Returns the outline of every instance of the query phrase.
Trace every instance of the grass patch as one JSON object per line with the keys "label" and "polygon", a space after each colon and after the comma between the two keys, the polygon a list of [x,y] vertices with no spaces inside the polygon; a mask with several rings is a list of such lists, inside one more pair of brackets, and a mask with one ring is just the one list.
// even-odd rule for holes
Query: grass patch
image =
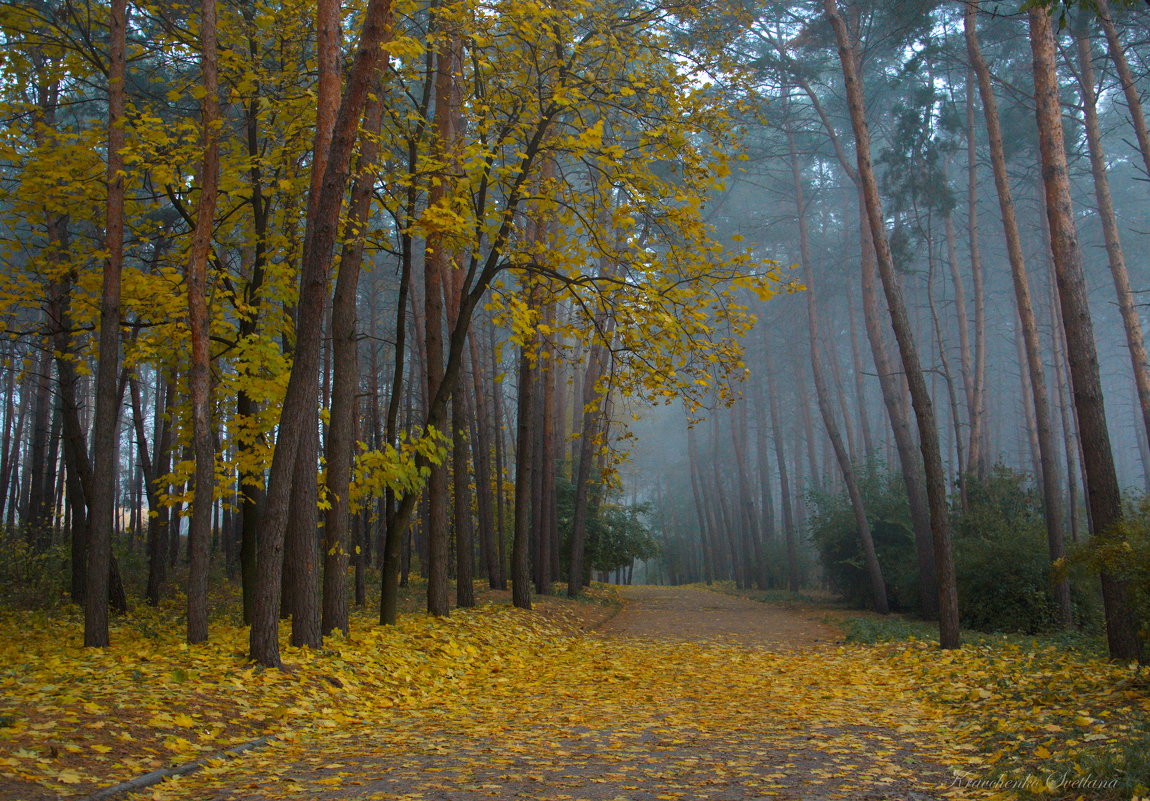
{"label": "grass patch", "polygon": [[[1048,648],[1094,658],[1106,658],[1106,649],[1104,640],[1098,632],[1083,630],[1062,631],[1031,635],[1012,633],[990,633],[964,629],[961,634],[964,644],[992,646],[1007,644],[1022,648]],[[936,641],[938,637],[937,623],[897,617],[859,616],[829,621],[843,628],[846,641],[864,644],[895,643],[914,640],[927,641]]]}
{"label": "grass patch", "polygon": [[740,589],[732,581],[723,581],[705,585],[695,585],[703,588],[729,595],[740,597],[759,602],[791,607],[825,608],[827,607],[848,608],[845,603],[834,597],[817,593],[800,591],[796,592],[781,588],[762,590],[748,588]]}

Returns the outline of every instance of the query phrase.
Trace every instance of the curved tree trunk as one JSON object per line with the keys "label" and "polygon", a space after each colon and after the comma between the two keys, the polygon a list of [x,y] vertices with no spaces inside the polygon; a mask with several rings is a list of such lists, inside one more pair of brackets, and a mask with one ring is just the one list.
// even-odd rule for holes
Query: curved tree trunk
{"label": "curved tree trunk", "polygon": [[801,267],[806,288],[806,297],[809,355],[819,410],[845,483],[856,525],[869,583],[874,610],[884,615],[889,612],[885,582],[877,556],[857,477],[833,413],[823,372],[819,345],[820,329],[816,299],[815,281],[809,248],[809,240],[803,188],[793,132],[788,125],[786,130],[799,234]]}
{"label": "curved tree trunk", "polygon": [[[964,11],[964,25],[968,53],[978,81],[988,134],[991,158],[1015,295],[1035,420],[1034,431],[1037,439],[1039,470],[1043,492],[1044,513],[1051,562],[1064,556],[1064,514],[1062,504],[1062,487],[1037,323],[1033,308],[1023,253],[1006,166],[1002,135],[998,117],[997,104],[990,81],[989,71],[982,56],[977,37],[975,18],[978,5],[977,0],[971,0]],[[1057,583],[1055,593],[1060,623],[1065,626],[1072,624],[1069,587],[1065,580]]]}
{"label": "curved tree trunk", "polygon": [[961,644],[954,570],[951,550],[948,507],[945,482],[933,405],[925,381],[886,235],[881,203],[871,161],[871,144],[855,50],[845,23],[838,11],[836,0],[824,0],[824,7],[835,33],[856,141],[858,172],[875,248],[879,270],[917,421],[925,474],[939,596],[940,645],[944,648],[956,648]]}
{"label": "curved tree trunk", "polygon": [[1088,17],[1084,14],[1081,18],[1082,28],[1076,37],[1080,68],[1079,75],[1091,169],[1097,202],[1097,212],[1101,222],[1108,259],[1127,342],[1143,425],[1150,437],[1150,365],[1144,340],[1141,320],[1136,306],[1120,238],[1118,222],[1107,176],[1107,169],[1097,108],[1097,95],[1090,49]]}

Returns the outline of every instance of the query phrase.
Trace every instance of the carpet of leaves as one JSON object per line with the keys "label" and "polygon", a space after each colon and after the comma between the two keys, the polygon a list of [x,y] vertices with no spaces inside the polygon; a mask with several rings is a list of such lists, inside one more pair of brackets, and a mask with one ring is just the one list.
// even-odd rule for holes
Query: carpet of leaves
{"label": "carpet of leaves", "polygon": [[855,645],[781,653],[744,645],[631,639],[583,634],[586,607],[552,605],[545,612],[525,613],[497,604],[456,612],[447,620],[407,614],[396,627],[378,627],[361,618],[348,639],[331,639],[321,651],[284,647],[286,670],[261,670],[245,661],[246,629],[218,624],[209,643],[187,648],[164,610],[140,610],[117,623],[112,649],[82,649],[76,620],[33,613],[5,613],[0,620],[0,795],[16,799],[82,795],[162,766],[196,759],[266,733],[279,739],[234,760],[212,760],[203,771],[143,791],[155,799],[361,798],[424,801],[522,797],[595,801],[665,799],[1013,797],[1009,778],[1026,777],[1026,790],[1058,798],[1095,798],[1096,792],[1074,792],[1068,778],[1089,777],[1100,756],[1112,755],[1150,713],[1150,696],[1139,672],[1057,651],[1013,646],[971,646],[948,654],[927,643]]}

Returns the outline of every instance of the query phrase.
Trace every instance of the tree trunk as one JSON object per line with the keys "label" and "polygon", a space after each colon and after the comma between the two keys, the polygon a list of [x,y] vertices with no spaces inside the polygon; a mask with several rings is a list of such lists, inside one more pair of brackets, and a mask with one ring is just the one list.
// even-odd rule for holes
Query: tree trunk
{"label": "tree trunk", "polygon": [[[424,319],[427,396],[429,400],[438,392],[444,373],[443,353],[444,297],[445,282],[450,281],[451,256],[448,250],[446,232],[433,229],[427,234],[424,267]],[[450,555],[450,534],[448,526],[448,509],[449,493],[447,460],[431,465],[426,491],[429,506],[427,611],[433,615],[447,616],[451,608],[448,585],[448,563]],[[435,151],[439,161],[449,160],[456,146],[455,67],[460,41],[453,33],[444,40],[437,55],[435,90]],[[449,208],[455,196],[445,170],[431,182],[427,206]]]}
{"label": "tree trunk", "polygon": [[1086,132],[1098,214],[1102,227],[1107,255],[1127,342],[1143,426],[1150,437],[1150,362],[1144,341],[1141,323],[1127,269],[1119,234],[1119,227],[1107,175],[1107,167],[1097,109],[1097,97],[1091,54],[1088,17],[1082,14],[1077,39],[1077,45],[1080,67],[1080,82]]}
{"label": "tree trunk", "polygon": [[865,325],[885,407],[889,420],[908,501],[914,535],[919,586],[919,607],[921,616],[930,621],[938,617],[938,593],[930,515],[923,478],[921,461],[910,422],[901,380],[889,356],[884,338],[880,315],[874,247],[865,207],[865,202],[859,194],[861,284]]}
{"label": "tree trunk", "polygon": [[961,644],[954,570],[952,558],[945,481],[932,402],[927,389],[886,236],[881,203],[871,161],[870,136],[854,47],[844,21],[838,12],[836,0],[823,0],[827,15],[835,32],[856,142],[857,169],[867,211],[880,274],[918,425],[920,445],[924,464],[939,596],[940,645],[944,648],[956,648]]}
{"label": "tree trunk", "polygon": [[[960,494],[960,503],[963,509],[967,508],[966,474],[967,470],[965,444],[963,440],[960,407],[946,346],[943,330],[934,295],[934,285],[935,267],[932,247],[928,238],[928,252],[927,305],[935,335],[941,376],[946,387],[953,435],[953,444],[956,460],[956,473]],[[956,288],[956,307],[961,309],[965,317],[965,303],[958,300],[962,293],[961,282],[958,276],[953,238],[953,227],[949,215],[947,221],[948,258]],[[970,385],[968,365],[960,368],[962,372],[964,393],[969,398],[965,389]],[[967,327],[960,322],[960,329]],[[961,347],[966,348],[969,343],[964,343]],[[964,355],[963,362],[970,361]]]}
{"label": "tree trunk", "polygon": [[533,468],[535,463],[533,450],[535,442],[534,416],[536,375],[531,350],[534,346],[532,342],[525,342],[521,349],[519,360],[518,417],[515,461],[516,465],[514,514],[514,527],[511,560],[511,577],[513,606],[524,609],[531,609],[531,556],[530,552],[532,493],[534,482]]}
{"label": "tree trunk", "polygon": [[191,340],[191,359],[189,371],[189,390],[192,413],[195,492],[189,529],[189,547],[190,559],[187,606],[187,638],[189,643],[203,642],[208,638],[208,617],[207,600],[211,517],[214,499],[215,457],[210,400],[210,321],[207,304],[207,265],[211,247],[219,172],[219,146],[216,126],[219,118],[216,52],[216,0],[201,0],[201,70],[204,95],[201,101],[203,155],[200,171],[201,190],[192,244],[185,276],[188,294],[188,311]]}
{"label": "tree trunk", "polygon": [[278,617],[284,544],[293,475],[301,438],[310,424],[314,429],[318,389],[317,377],[324,302],[337,231],[338,219],[347,180],[350,159],[367,94],[384,57],[383,43],[387,32],[391,0],[369,0],[351,73],[340,107],[315,214],[308,217],[304,240],[296,347],[268,484],[268,490],[259,539],[258,573],[259,577],[250,638],[251,658],[267,666],[279,666]]}
{"label": "tree trunk", "polygon": [[1143,111],[1139,86],[1129,66],[1126,56],[1126,50],[1119,38],[1107,0],[1093,0],[1107,41],[1110,58],[1114,62],[1135,131],[1138,147],[1147,175],[1150,176],[1150,134]]}
{"label": "tree trunk", "polygon": [[[1089,311],[1084,272],[1075,229],[1061,117],[1053,31],[1048,13],[1040,8],[1028,10],[1034,71],[1036,114],[1051,243],[1069,359],[1070,374],[1083,449],[1089,507],[1096,537],[1104,540],[1114,536],[1114,527],[1121,518],[1121,499],[1108,432],[1092,320]],[[1109,653],[1113,659],[1141,659],[1141,644],[1128,598],[1127,582],[1104,569],[1101,576]]]}
{"label": "tree trunk", "polygon": [[765,392],[769,410],[776,457],[779,469],[780,489],[786,552],[788,589],[797,593],[800,583],[800,576],[797,549],[797,529],[792,508],[791,489],[788,469],[785,457],[785,447],[779,411],[778,392],[771,356],[771,346],[767,339],[767,328],[763,326]]}
{"label": "tree trunk", "polygon": [[806,302],[809,356],[819,410],[847,490],[858,533],[860,546],[871,591],[871,598],[874,610],[881,614],[889,613],[886,588],[865,509],[861,491],[854,468],[835,419],[823,371],[819,345],[820,331],[813,267],[811,260],[804,194],[793,130],[788,126],[786,131],[799,235],[801,268],[806,289]]}
{"label": "tree trunk", "polygon": [[[40,351],[35,368],[34,391],[32,402],[32,421],[27,468],[29,492],[21,513],[25,537],[30,546],[39,551],[45,550],[50,544],[50,498],[47,487],[48,477],[47,452],[48,448],[50,415],[52,406],[51,385],[51,351],[45,342],[40,344]],[[47,320],[44,326],[46,340],[51,321]]]}
{"label": "tree trunk", "polygon": [[475,336],[469,336],[469,348],[473,395],[472,419],[473,441],[472,457],[475,467],[476,499],[480,556],[491,589],[503,589],[502,571],[496,539],[500,534],[496,527],[494,505],[496,493],[501,491],[492,480],[491,451],[493,444],[493,433],[484,390],[483,369]]}
{"label": "tree trunk", "polygon": [[[1039,472],[1043,490],[1044,513],[1051,561],[1064,556],[1064,515],[1062,507],[1061,480],[1058,474],[1059,464],[1055,444],[1037,324],[1033,309],[1023,254],[1006,167],[1002,135],[998,119],[997,104],[990,81],[990,76],[978,43],[975,19],[978,3],[974,0],[965,7],[964,21],[967,49],[979,86],[986,121],[991,157],[1019,318],[1035,418],[1034,431],[1038,441]],[[1064,626],[1071,625],[1071,608],[1068,584],[1063,581],[1056,586],[1055,594],[1060,622]]]}
{"label": "tree trunk", "polygon": [[1048,260],[1049,278],[1049,303],[1053,325],[1053,360],[1055,368],[1056,395],[1061,423],[1065,463],[1067,469],[1068,529],[1072,542],[1077,543],[1080,539],[1078,531],[1078,486],[1076,477],[1080,471],[1078,452],[1078,438],[1075,428],[1067,384],[1066,351],[1056,281],[1053,272],[1053,262]]}
{"label": "tree trunk", "polygon": [[109,645],[108,618],[108,599],[112,532],[115,525],[115,486],[118,418],[118,384],[120,369],[120,322],[121,276],[124,247],[124,182],[126,43],[127,9],[126,0],[111,0],[110,21],[106,228],[105,241],[106,258],[104,262],[100,303],[99,348],[96,375],[96,392],[93,443],[94,464],[92,493],[89,498],[89,532],[87,548],[87,575],[84,602],[84,646],[103,647]]}
{"label": "tree trunk", "polygon": [[864,372],[859,343],[857,321],[853,297],[847,297],[848,323],[857,411],[863,446],[863,459],[869,459],[875,453],[875,446],[868,414],[864,376]]}
{"label": "tree trunk", "polygon": [[356,174],[350,198],[346,227],[350,238],[343,247],[333,300],[331,318],[333,358],[332,394],[325,452],[327,465],[326,484],[328,502],[323,531],[323,568],[321,634],[328,635],[338,629],[347,635],[349,627],[346,581],[350,544],[349,528],[351,520],[349,496],[356,444],[355,439],[356,392],[359,380],[357,350],[357,293],[372,195],[375,185],[383,107],[381,88],[377,86],[375,96],[369,98],[365,111],[363,127],[368,133],[361,146]]}
{"label": "tree trunk", "polygon": [[972,70],[967,76],[966,99],[967,150],[968,170],[968,212],[967,229],[970,264],[974,293],[975,325],[972,379],[969,402],[970,425],[968,455],[969,470],[980,478],[985,477],[988,469],[985,397],[986,383],[986,344],[985,293],[979,236],[977,159],[975,137],[975,111],[974,107],[975,79]]}

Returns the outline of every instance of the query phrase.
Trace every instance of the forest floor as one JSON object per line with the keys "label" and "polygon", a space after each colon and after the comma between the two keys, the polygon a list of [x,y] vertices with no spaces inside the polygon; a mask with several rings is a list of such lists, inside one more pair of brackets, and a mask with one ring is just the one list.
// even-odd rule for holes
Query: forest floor
{"label": "forest floor", "polygon": [[49,650],[50,632],[38,632],[20,652],[0,651],[0,796],[6,799],[77,798],[163,764],[201,757],[256,734],[273,733],[277,739],[232,759],[210,760],[201,771],[142,790],[136,797],[196,801],[293,798],[434,801],[529,798],[565,801],[915,799],[1010,797],[1016,787],[1050,798],[1122,797],[1101,785],[1118,781],[1107,755],[1119,752],[1150,705],[1140,673],[1031,648],[978,646],[947,653],[924,641],[885,646],[846,645],[824,609],[763,603],[699,588],[627,587],[621,608],[604,588],[588,603],[545,598],[531,614],[496,604],[454,613],[447,621],[407,615],[397,627],[369,627],[316,652],[286,650],[287,671],[261,671],[243,663],[240,626],[217,633],[220,646],[143,648],[137,638],[107,652]]}

